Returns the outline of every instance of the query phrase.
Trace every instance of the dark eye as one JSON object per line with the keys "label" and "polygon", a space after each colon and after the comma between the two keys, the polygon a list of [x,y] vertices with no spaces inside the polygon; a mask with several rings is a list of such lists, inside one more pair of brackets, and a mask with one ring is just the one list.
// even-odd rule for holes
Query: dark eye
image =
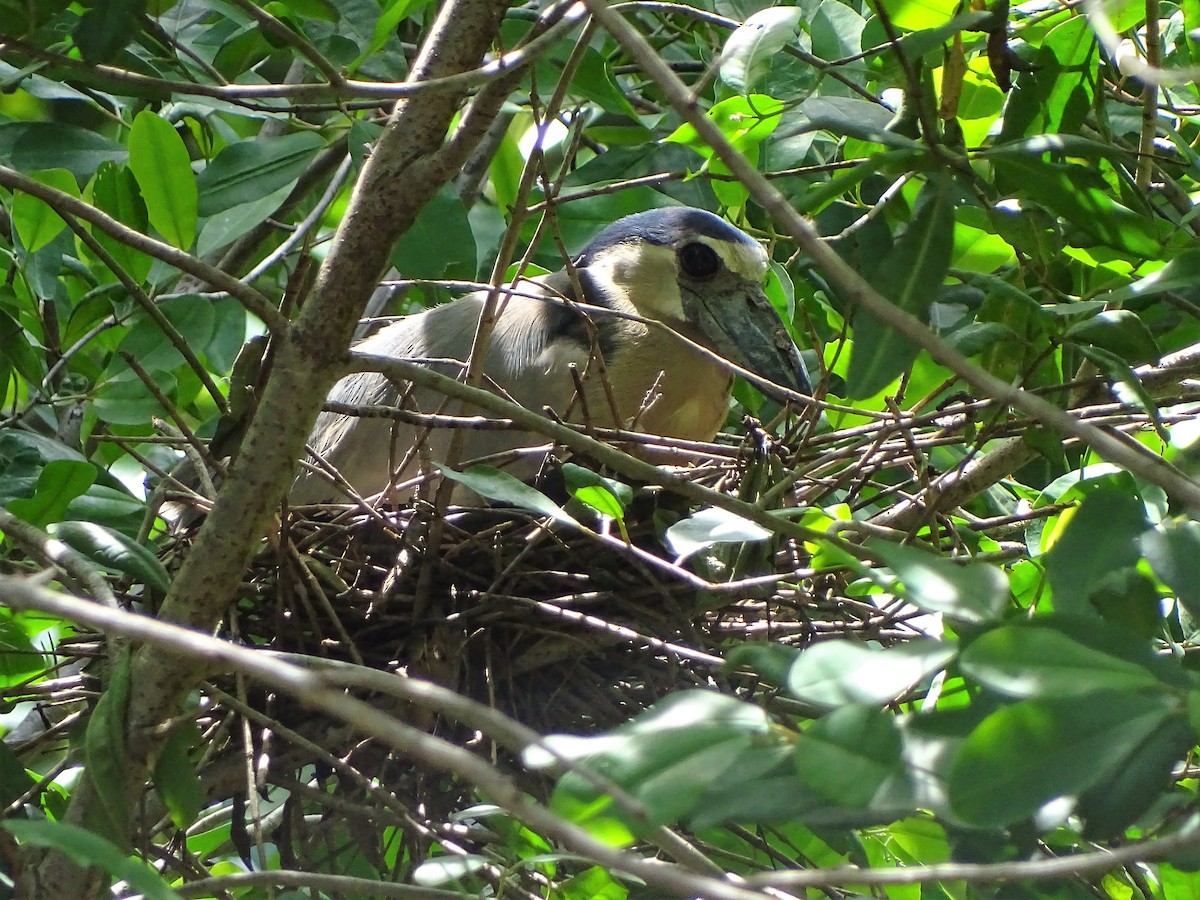
{"label": "dark eye", "polygon": [[720,270],[721,260],[715,250],[703,243],[695,242],[684,245],[678,252],[678,256],[680,267],[683,273],[692,278],[705,279],[712,277]]}

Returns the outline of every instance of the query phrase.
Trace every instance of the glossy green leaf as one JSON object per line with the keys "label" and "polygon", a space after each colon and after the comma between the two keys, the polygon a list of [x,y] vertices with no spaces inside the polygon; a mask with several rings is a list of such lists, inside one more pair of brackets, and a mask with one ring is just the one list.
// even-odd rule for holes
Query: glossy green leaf
{"label": "glossy green leaf", "polygon": [[915,31],[939,27],[946,24],[958,9],[960,5],[950,0],[884,0],[883,6],[892,22],[900,29]]}
{"label": "glossy green leaf", "polygon": [[968,561],[961,562],[910,547],[879,541],[871,541],[868,546],[896,575],[903,584],[905,597],[923,610],[945,614],[965,622],[983,622],[995,619],[1006,607],[1008,599],[1008,582],[1003,572],[996,566]]}
{"label": "glossy green leaf", "polygon": [[1016,698],[1069,698],[1100,691],[1134,691],[1162,686],[1155,673],[1133,661],[1106,653],[1075,641],[1062,632],[1050,627],[1035,625],[997,627],[969,643],[960,656],[959,667],[964,674],[994,691]]}
{"label": "glossy green leaf", "polygon": [[52,848],[60,851],[80,866],[94,867],[127,883],[131,888],[150,900],[179,900],[179,895],[168,886],[161,875],[142,860],[128,857],[117,845],[94,831],[63,821],[9,819],[0,823],[0,827],[10,832],[19,844],[26,846]]}
{"label": "glossy green leaf", "polygon": [[722,543],[758,542],[770,538],[771,532],[759,525],[722,509],[709,506],[670,526],[664,536],[667,543],[677,560],[681,560],[711,546]]}
{"label": "glossy green leaf", "polygon": [[21,326],[19,322],[4,310],[0,308],[0,357],[7,358],[16,371],[30,383],[40,383],[46,369],[44,357],[35,347],[31,336]]}
{"label": "glossy green leaf", "polygon": [[143,15],[147,6],[147,0],[97,0],[90,3],[73,31],[73,38],[84,59],[89,63],[100,64],[111,62],[142,30]]}
{"label": "glossy green leaf", "polygon": [[250,140],[231,144],[221,151],[201,172],[195,181],[199,194],[198,210],[201,216],[210,217],[242,205],[258,201],[292,185],[311,164],[326,142],[321,136],[312,132],[301,132],[275,138]]}
{"label": "glossy green leaf", "polygon": [[629,486],[613,479],[605,478],[586,468],[572,463],[564,463],[561,469],[565,484],[572,497],[598,514],[617,521],[623,521],[626,507],[632,500],[634,491]]}
{"label": "glossy green leaf", "polygon": [[1110,196],[1111,188],[1098,183],[1092,170],[1073,164],[1046,163],[1039,160],[1020,158],[1005,158],[996,160],[997,171],[1015,184],[1019,184],[1023,195],[1034,199],[1045,207],[1066,219],[1072,226],[1099,243],[1126,251],[1138,258],[1155,258],[1162,250],[1170,229],[1161,226],[1151,218],[1120,204]]}
{"label": "glossy green leaf", "polygon": [[1169,436],[1161,420],[1160,412],[1153,396],[1130,366],[1126,359],[1102,347],[1089,344],[1078,348],[1080,354],[1095,364],[1112,384],[1114,393],[1123,402],[1140,409],[1152,420],[1164,444],[1169,441]]}
{"label": "glossy green leaf", "polygon": [[1142,552],[1157,576],[1176,592],[1177,597],[1195,620],[1200,621],[1200,522],[1184,519],[1164,522],[1157,527],[1143,533],[1140,539]]}
{"label": "glossy green leaf", "polygon": [[[163,331],[159,324],[148,316],[138,315],[118,346],[118,353],[131,355],[146,371],[169,370],[184,365],[184,359],[175,344]],[[216,318],[214,306],[210,299],[194,295],[184,295],[161,303],[158,309],[191,349],[202,352],[212,337]],[[113,361],[111,371],[123,371],[125,367],[122,360]]]}
{"label": "glossy green leaf", "polygon": [[1006,107],[1000,137],[1001,145],[1024,138],[1076,132],[1091,108],[1095,85],[1095,71],[1093,58],[1096,52],[1095,39],[1085,17],[1074,16],[1051,31],[1034,54],[1031,71],[1019,73]]}
{"label": "glossy green leaf", "polygon": [[[128,167],[109,161],[100,165],[90,186],[93,201],[97,207],[119,222],[139,232],[145,232],[149,223],[146,207],[133,174]],[[152,258],[112,238],[98,228],[93,228],[92,233],[95,238],[135,282],[141,283],[146,280],[153,262]]]}
{"label": "glossy green leaf", "polygon": [[0,159],[8,159],[11,165],[22,171],[40,171],[63,168],[80,178],[89,178],[104,161],[122,161],[128,158],[128,149],[121,144],[92,130],[73,124],[58,122],[2,122],[0,126]]}
{"label": "glossy green leaf", "polygon": [[[776,99],[760,94],[753,94],[743,97],[733,97],[715,104],[706,114],[720,129],[723,134],[743,153],[756,153],[758,146],[772,134],[780,124],[785,105]],[[663,140],[684,144],[707,158],[711,157],[712,151],[691,125],[684,124]]]}
{"label": "glossy green leaf", "polygon": [[354,73],[373,55],[385,46],[389,40],[395,40],[396,30],[401,21],[428,5],[429,0],[388,0],[373,28],[370,41],[361,54],[348,64],[346,68],[348,73]]}
{"label": "glossy green leaf", "polygon": [[198,773],[188,754],[188,749],[200,742],[199,730],[193,725],[173,729],[163,744],[161,752],[154,766],[153,779],[154,786],[167,809],[176,828],[185,830],[196,821],[204,801],[204,790]]}
{"label": "glossy green leaf", "polygon": [[100,801],[89,807],[90,826],[104,829],[106,834],[121,835],[126,833],[132,810],[128,773],[129,769],[126,736],[126,717],[129,698],[132,658],[128,649],[111,667],[111,678],[95,707],[88,722],[84,740],[84,750],[88,774]]}
{"label": "glossy green leaf", "polygon": [[34,787],[36,783],[19,759],[6,742],[0,742],[0,801],[7,807],[14,803]]}
{"label": "glossy green leaf", "polygon": [[728,37],[722,52],[719,73],[722,79],[741,95],[748,95],[779,53],[794,40],[803,15],[799,7],[778,6],[765,9],[753,14]]}
{"label": "glossy green leaf", "polygon": [[170,123],[151,110],[144,110],[135,117],[129,139],[130,167],[139,186],[146,206],[149,220],[167,242],[181,249],[188,249],[195,240],[197,216],[197,188],[188,153],[181,138]]}
{"label": "glossy green leaf", "polygon": [[[45,246],[66,228],[66,224],[45,201],[17,191],[14,195],[12,207],[12,222],[27,253],[33,253]],[[78,198],[80,194],[75,177],[66,169],[54,169],[35,173],[30,176],[38,182]]]}
{"label": "glossy green leaf", "polygon": [[1148,526],[1142,501],[1136,496],[1111,488],[1103,488],[1088,495],[1072,513],[1065,528],[1044,557],[1045,567],[1053,594],[1055,610],[1059,612],[1084,613],[1089,612],[1088,598],[1107,576],[1136,565],[1140,555],[1137,542]]}
{"label": "glossy green leaf", "polygon": [[475,240],[465,206],[451,185],[440,190],[419,213],[416,220],[400,239],[393,251],[391,258],[392,264],[407,278],[475,278],[478,264]]}
{"label": "glossy green leaf", "polygon": [[[196,254],[203,256],[210,254],[227,246],[259,226],[268,216],[277,211],[294,186],[290,183],[260,199],[215,212],[204,221],[197,240]],[[203,208],[205,194],[201,193],[200,200]]]}
{"label": "glossy green leaf", "polygon": [[882,704],[894,701],[946,666],[956,654],[955,646],[936,640],[919,638],[887,648],[874,647],[851,640],[834,640],[817,644],[803,651],[790,668],[784,688],[790,696],[829,707],[851,704]]}
{"label": "glossy green leaf", "polygon": [[1065,334],[1066,339],[1083,344],[1091,344],[1115,354],[1128,364],[1133,365],[1157,361],[1161,354],[1157,342],[1146,325],[1136,313],[1123,309],[1110,309],[1099,313],[1071,326]]}
{"label": "glossy green leaf", "polygon": [[1173,713],[1169,700],[1152,694],[1128,692],[1099,692],[1067,699],[1025,700],[1002,708],[987,717],[969,736],[956,757],[949,773],[950,801],[955,814],[977,827],[1002,827],[1030,817],[1044,804],[1057,797],[1075,797],[1121,770],[1142,743],[1166,723]]}
{"label": "glossy green leaf", "polygon": [[1130,755],[1126,764],[1122,766],[1107,780],[1090,788],[1081,796],[1077,807],[1078,813],[1085,821],[1084,836],[1092,840],[1117,838],[1147,812],[1161,796],[1165,787],[1171,783],[1172,770],[1195,743],[1196,735],[1183,719],[1172,717],[1161,727],[1150,733]]}
{"label": "glossy green leaf", "polygon": [[830,802],[849,807],[867,807],[887,780],[904,775],[901,761],[902,739],[894,717],[872,706],[850,705],[834,711],[815,722],[797,737],[793,754],[793,762],[800,779]]}
{"label": "glossy green leaf", "polygon": [[768,682],[777,685],[783,685],[792,666],[803,651],[797,648],[774,642],[758,641],[747,641],[730,649],[726,655],[726,666],[730,671],[750,670]]}
{"label": "glossy green leaf", "polygon": [[[879,267],[872,285],[897,307],[924,321],[945,277],[953,244],[954,217],[952,184],[947,178],[936,177],[922,189],[913,218],[905,232]],[[854,344],[847,381],[847,397],[862,399],[878,393],[910,366],[917,356],[917,349],[892,328],[885,325],[864,309],[857,309],[854,318]]]}
{"label": "glossy green leaf", "polygon": [[95,482],[97,475],[96,467],[88,462],[62,459],[47,463],[39,475],[33,497],[14,500],[7,505],[9,511],[40,528],[45,528],[48,524],[61,521],[70,502],[85,492]]}
{"label": "glossy green leaf", "polygon": [[52,530],[54,535],[99,565],[121,573],[138,582],[154,588],[165,593],[170,588],[170,577],[154,552],[119,532],[91,522],[67,521],[58,523]]}
{"label": "glossy green leaf", "polygon": [[483,465],[473,465],[461,473],[442,465],[437,465],[438,469],[444,477],[463,485],[486,499],[510,504],[566,524],[579,524],[571,516],[545,494],[508,473],[494,467]]}
{"label": "glossy green leaf", "polygon": [[[760,708],[713,692],[695,690],[675,694],[657,703],[629,723],[605,735],[588,738],[553,736],[544,742],[556,753],[568,759],[581,760],[592,770],[622,787],[644,806],[648,819],[641,820],[614,806],[593,784],[574,772],[565,775],[557,785],[550,805],[556,812],[602,836],[626,842],[643,829],[688,816],[705,795],[712,780],[735,768],[743,755],[766,735],[769,725],[765,714]],[[551,764],[554,759],[536,746],[525,752],[525,764],[535,767]]]}
{"label": "glossy green leaf", "polygon": [[4,609],[0,614],[0,686],[7,687],[22,684],[46,671],[46,661],[33,642],[35,625],[29,617]]}
{"label": "glossy green leaf", "polygon": [[1095,299],[1111,307],[1118,306],[1133,300],[1153,297],[1163,293],[1188,290],[1200,283],[1200,250],[1192,249],[1175,254],[1158,270],[1123,287],[1099,294]]}
{"label": "glossy green leaf", "polygon": [[[134,372],[127,368],[121,368],[109,375],[97,388],[93,404],[94,411],[105,421],[113,425],[145,426],[152,418],[165,416],[167,412],[157,398],[151,393]],[[177,393],[177,381],[171,373],[159,370],[149,373],[163,394],[170,398]]]}

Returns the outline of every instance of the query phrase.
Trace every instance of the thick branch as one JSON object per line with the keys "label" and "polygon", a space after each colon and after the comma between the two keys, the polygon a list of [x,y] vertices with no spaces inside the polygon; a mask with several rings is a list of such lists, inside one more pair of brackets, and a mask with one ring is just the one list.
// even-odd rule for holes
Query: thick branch
{"label": "thick branch", "polygon": [[[440,155],[449,127],[465,95],[462,89],[451,94],[423,92],[399,104],[364,168],[346,214],[308,300],[292,326],[282,328],[271,376],[228,479],[162,607],[161,617],[211,633],[236,595],[246,564],[268,526],[273,511],[290,486],[295,465],[324,398],[336,377],[355,325],[387,261],[391,247],[450,174]],[[155,727],[174,713],[203,670],[194,659],[184,665],[177,655],[146,646],[134,658],[128,717],[128,782],[131,792],[139,788],[161,745]],[[498,0],[454,0],[443,6],[410,75],[412,83],[456,75],[477,68],[495,38],[506,5]],[[38,897],[85,897],[97,888],[61,854],[52,853],[37,866]],[[85,771],[69,809],[69,819],[80,823],[99,799]],[[93,222],[95,211],[71,201],[67,210]],[[226,276],[216,285],[238,295],[248,289]]]}

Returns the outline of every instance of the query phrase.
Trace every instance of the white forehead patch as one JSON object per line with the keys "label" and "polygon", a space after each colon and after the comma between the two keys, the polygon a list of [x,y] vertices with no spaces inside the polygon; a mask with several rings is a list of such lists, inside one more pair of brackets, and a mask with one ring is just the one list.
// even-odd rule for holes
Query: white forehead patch
{"label": "white forehead patch", "polygon": [[768,256],[764,248],[756,242],[750,243],[739,242],[735,243],[718,240],[707,236],[698,236],[690,240],[706,244],[717,252],[728,269],[755,283],[761,283],[766,276],[769,262]]}

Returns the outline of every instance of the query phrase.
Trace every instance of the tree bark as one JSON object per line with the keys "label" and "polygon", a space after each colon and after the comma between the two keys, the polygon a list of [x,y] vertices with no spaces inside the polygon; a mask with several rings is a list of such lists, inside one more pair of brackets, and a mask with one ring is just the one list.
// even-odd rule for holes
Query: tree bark
{"label": "tree bark", "polygon": [[[272,372],[239,454],[162,607],[161,618],[207,632],[215,630],[236,593],[246,567],[292,482],[294,469],[325,395],[341,372],[353,330],[398,237],[411,225],[422,206],[454,175],[499,108],[497,83],[483,89],[469,113],[472,122],[447,143],[447,130],[465,98],[465,89],[420,92],[399,102],[362,171],[346,213],[312,291],[296,319],[279,338]],[[204,674],[203,666],[147,645],[133,655],[126,721],[125,786],[130,797],[138,797],[162,743],[156,727],[176,713],[188,692]],[[443,6],[413,66],[410,83],[464,72],[479,67],[495,38],[507,4],[499,0],[451,0]],[[77,867],[63,854],[53,850],[29,854],[20,896],[47,900],[93,897],[104,887],[100,874]],[[86,770],[72,799],[67,820],[77,824],[96,821],[102,800]],[[105,835],[119,844],[128,841],[131,821],[116,824],[124,833]]]}

